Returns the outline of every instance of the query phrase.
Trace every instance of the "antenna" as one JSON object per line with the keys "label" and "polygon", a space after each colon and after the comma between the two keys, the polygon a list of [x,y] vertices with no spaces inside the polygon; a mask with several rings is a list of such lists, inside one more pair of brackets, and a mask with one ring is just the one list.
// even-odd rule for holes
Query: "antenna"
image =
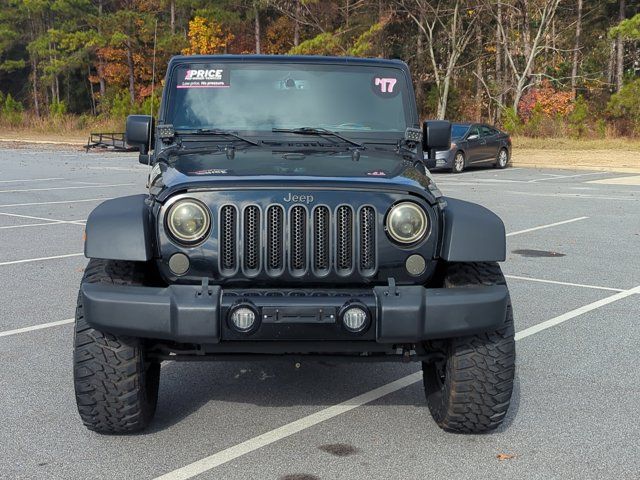
{"label": "antenna", "polygon": [[[152,68],[151,100],[150,105],[150,114],[151,120],[149,123],[149,127],[148,138],[151,139],[152,137],[153,121],[154,99],[155,77],[156,55],[157,33],[157,26],[158,22],[156,17],[154,31],[153,53]],[[148,166],[150,166],[151,156],[150,158],[151,144],[151,140],[149,143],[147,153],[147,158]]]}

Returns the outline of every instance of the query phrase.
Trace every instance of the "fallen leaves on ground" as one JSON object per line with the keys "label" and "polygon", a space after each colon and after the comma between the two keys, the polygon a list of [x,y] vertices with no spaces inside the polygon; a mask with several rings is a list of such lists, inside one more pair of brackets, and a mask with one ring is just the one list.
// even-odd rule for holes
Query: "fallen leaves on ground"
{"label": "fallen leaves on ground", "polygon": [[509,460],[514,458],[517,456],[514,454],[500,453],[496,455],[496,458],[500,461]]}

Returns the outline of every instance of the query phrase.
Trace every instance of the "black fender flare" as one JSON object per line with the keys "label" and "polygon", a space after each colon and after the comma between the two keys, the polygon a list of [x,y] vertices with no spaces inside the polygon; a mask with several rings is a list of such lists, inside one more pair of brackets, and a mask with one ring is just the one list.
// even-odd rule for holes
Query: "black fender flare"
{"label": "black fender flare", "polygon": [[87,220],[85,231],[84,255],[88,258],[135,261],[147,261],[153,258],[151,223],[151,211],[146,201],[147,195],[140,194],[110,199],[100,204],[92,211]]}
{"label": "black fender flare", "polygon": [[500,262],[506,259],[506,239],[504,223],[496,214],[486,208],[474,203],[446,197],[446,206],[443,211],[444,220],[441,253],[441,258],[449,262],[468,262],[493,261]]}

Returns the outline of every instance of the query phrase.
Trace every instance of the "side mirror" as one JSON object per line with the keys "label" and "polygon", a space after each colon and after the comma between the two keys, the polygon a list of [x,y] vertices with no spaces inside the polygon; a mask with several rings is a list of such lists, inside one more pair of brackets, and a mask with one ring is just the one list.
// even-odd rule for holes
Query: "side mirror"
{"label": "side mirror", "polygon": [[153,143],[154,127],[154,120],[152,116],[148,115],[128,115],[126,122],[125,140],[128,145],[141,147],[140,148],[141,153],[147,153],[149,146]]}
{"label": "side mirror", "polygon": [[427,168],[435,168],[436,164],[436,160],[435,159],[437,150],[449,150],[451,147],[451,124],[449,121],[437,120],[429,120],[423,122],[423,142],[424,162]]}
{"label": "side mirror", "polygon": [[432,150],[445,149],[450,149],[451,139],[451,124],[449,121],[439,120],[428,120],[423,123],[423,149],[426,153]]}
{"label": "side mirror", "polygon": [[474,134],[467,136],[467,140],[475,140],[479,138],[479,135],[475,134]]}

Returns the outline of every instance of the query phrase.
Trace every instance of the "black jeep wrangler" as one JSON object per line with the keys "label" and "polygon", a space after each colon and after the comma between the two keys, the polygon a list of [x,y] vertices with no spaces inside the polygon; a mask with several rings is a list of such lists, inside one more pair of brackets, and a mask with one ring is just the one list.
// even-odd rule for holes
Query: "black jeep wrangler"
{"label": "black jeep wrangler", "polygon": [[450,123],[429,121],[420,126],[409,69],[402,61],[374,59],[227,55],[174,57],[169,65],[157,124],[151,116],[129,116],[126,129],[127,143],[140,147],[140,162],[151,165],[147,193],[105,201],[92,212],[86,224],[85,256],[90,259],[79,292],[75,326],[74,375],[77,404],[85,426],[100,433],[139,431],[150,423],[156,406],[162,360],[196,360],[265,359],[286,355],[304,359],[330,356],[355,361],[421,361],[428,407],[438,426],[453,432],[484,432],[499,426],[507,413],[513,386],[515,353],[513,320],[508,289],[497,262],[506,260],[504,223],[485,207],[443,196],[427,170],[424,153],[450,147]]}

